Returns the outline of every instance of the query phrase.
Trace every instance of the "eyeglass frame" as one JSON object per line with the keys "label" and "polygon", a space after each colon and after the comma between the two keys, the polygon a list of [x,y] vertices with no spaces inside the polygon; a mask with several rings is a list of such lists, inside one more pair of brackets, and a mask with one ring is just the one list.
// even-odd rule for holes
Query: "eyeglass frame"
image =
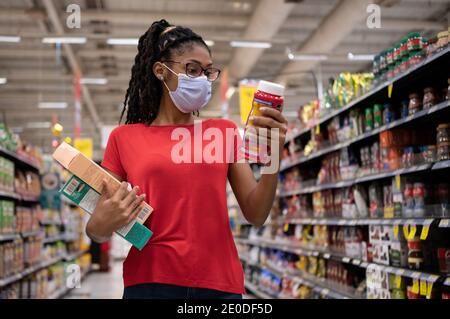
{"label": "eyeglass frame", "polygon": [[[221,70],[217,68],[210,67],[206,68],[203,68],[201,64],[197,62],[191,61],[193,62],[189,62],[185,63],[185,74],[190,77],[193,78],[195,78],[202,75],[201,74],[206,76],[208,78],[204,73],[209,69],[214,69],[218,71],[217,78],[211,81],[208,79],[208,81],[212,82],[216,81],[219,77],[221,73]],[[202,73],[196,77],[190,76],[187,71],[188,64],[191,64],[189,63],[194,63],[198,65],[201,68],[202,72]],[[160,62],[165,63],[163,62],[175,63],[184,64],[183,62],[171,60],[165,60]]]}

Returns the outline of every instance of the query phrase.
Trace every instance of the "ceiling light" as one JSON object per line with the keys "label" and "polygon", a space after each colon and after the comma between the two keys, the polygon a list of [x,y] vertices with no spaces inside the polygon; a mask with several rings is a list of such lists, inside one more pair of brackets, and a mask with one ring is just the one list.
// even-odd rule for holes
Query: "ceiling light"
{"label": "ceiling light", "polygon": [[45,37],[42,39],[42,43],[51,44],[59,43],[62,44],[82,44],[86,43],[87,40],[86,37]]}
{"label": "ceiling light", "polygon": [[21,41],[21,37],[17,36],[0,36],[0,42],[13,43],[17,43]]}
{"label": "ceiling light", "polygon": [[294,54],[290,53],[289,52],[288,57],[290,60],[301,61],[323,61],[328,59],[329,58],[325,55],[321,55],[303,54]]}
{"label": "ceiling light", "polygon": [[26,124],[26,128],[30,129],[34,129],[49,128],[51,127],[51,123],[49,122],[30,122]]}
{"label": "ceiling light", "polygon": [[108,82],[109,81],[105,78],[81,78],[80,80],[80,84],[84,84],[99,85],[106,85]]}
{"label": "ceiling light", "polygon": [[1,77],[0,80],[0,84],[6,84],[7,82],[7,78]]}
{"label": "ceiling light", "polygon": [[211,40],[205,40],[205,43],[209,46],[214,46],[215,42]]}
{"label": "ceiling light", "polygon": [[137,38],[108,38],[107,40],[107,44],[112,45],[138,45],[139,39]]}
{"label": "ceiling light", "polygon": [[232,47],[249,48],[269,48],[273,45],[269,42],[265,42],[249,41],[231,41],[230,44]]}
{"label": "ceiling light", "polygon": [[374,57],[374,55],[368,54],[354,54],[350,52],[347,56],[348,60],[353,61],[373,61]]}
{"label": "ceiling light", "polygon": [[41,102],[38,104],[38,108],[43,109],[62,109],[67,108],[68,105],[67,102]]}

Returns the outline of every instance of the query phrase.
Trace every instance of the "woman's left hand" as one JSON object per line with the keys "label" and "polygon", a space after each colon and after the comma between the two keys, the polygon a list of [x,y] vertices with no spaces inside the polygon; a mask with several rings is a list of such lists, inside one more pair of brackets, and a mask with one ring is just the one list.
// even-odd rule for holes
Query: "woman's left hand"
{"label": "woman's left hand", "polygon": [[[287,119],[283,116],[281,112],[274,108],[266,107],[261,107],[259,110],[263,116],[253,116],[251,120],[254,127],[259,128],[263,128],[268,129],[267,135],[270,139],[271,135],[270,133],[272,128],[278,129],[279,148],[280,154],[279,152],[279,157],[281,160],[281,155],[284,145],[286,137],[287,127]],[[272,145],[269,142],[268,145]]]}

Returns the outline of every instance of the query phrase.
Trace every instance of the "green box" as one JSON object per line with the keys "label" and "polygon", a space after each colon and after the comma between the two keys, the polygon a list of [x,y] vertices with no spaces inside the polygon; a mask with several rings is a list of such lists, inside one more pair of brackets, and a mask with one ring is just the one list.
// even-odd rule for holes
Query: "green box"
{"label": "green box", "polygon": [[[75,204],[90,214],[92,214],[100,197],[100,194],[82,180],[73,174],[59,192]],[[146,227],[135,220],[127,225],[116,231],[117,234],[125,239],[140,250],[145,246],[152,235],[152,232]]]}

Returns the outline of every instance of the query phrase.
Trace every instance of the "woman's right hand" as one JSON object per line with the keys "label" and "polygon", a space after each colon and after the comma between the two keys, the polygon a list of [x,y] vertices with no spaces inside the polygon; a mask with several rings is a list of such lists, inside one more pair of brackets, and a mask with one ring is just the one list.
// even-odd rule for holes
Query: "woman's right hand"
{"label": "woman's right hand", "polygon": [[139,212],[138,206],[144,201],[145,194],[137,196],[139,189],[138,185],[128,192],[128,182],[122,182],[120,187],[115,192],[111,190],[111,186],[107,184],[104,179],[102,182],[102,194],[90,219],[87,226],[87,233],[96,238],[100,238],[104,239],[112,236],[113,232],[128,224],[136,218]]}

